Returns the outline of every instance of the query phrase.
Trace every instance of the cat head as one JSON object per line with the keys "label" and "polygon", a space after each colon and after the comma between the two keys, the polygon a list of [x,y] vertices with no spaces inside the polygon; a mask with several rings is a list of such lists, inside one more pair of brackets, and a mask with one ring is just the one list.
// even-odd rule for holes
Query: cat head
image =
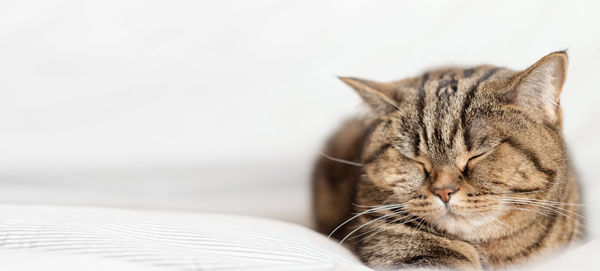
{"label": "cat head", "polygon": [[420,218],[440,231],[470,239],[492,238],[496,233],[489,228],[508,227],[512,223],[519,223],[535,217],[534,213],[520,210],[510,203],[520,200],[553,198],[557,184],[565,180],[567,171],[565,146],[561,133],[561,118],[559,98],[565,79],[568,59],[565,52],[553,52],[521,72],[492,66],[480,66],[473,68],[455,68],[434,70],[417,77],[386,83],[347,77],[339,78],[357,92],[373,112],[373,120],[361,150],[361,161],[364,173],[358,184],[356,199],[357,203],[371,205],[398,204],[403,214]]}

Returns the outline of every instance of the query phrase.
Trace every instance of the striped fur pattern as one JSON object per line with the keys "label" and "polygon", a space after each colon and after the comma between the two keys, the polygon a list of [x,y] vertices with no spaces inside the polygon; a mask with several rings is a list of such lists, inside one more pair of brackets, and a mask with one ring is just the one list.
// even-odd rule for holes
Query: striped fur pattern
{"label": "striped fur pattern", "polygon": [[569,164],[561,128],[559,97],[566,76],[567,56],[565,52],[554,52],[544,57],[523,72],[487,65],[470,68],[448,68],[432,70],[420,76],[386,83],[346,77],[341,79],[355,90],[372,110],[373,114],[346,122],[329,140],[314,170],[314,210],[318,231],[332,235],[352,247],[360,258],[371,266],[384,269],[430,266],[465,269],[498,268],[519,264],[573,244],[583,237],[583,221],[580,208],[578,187]]}

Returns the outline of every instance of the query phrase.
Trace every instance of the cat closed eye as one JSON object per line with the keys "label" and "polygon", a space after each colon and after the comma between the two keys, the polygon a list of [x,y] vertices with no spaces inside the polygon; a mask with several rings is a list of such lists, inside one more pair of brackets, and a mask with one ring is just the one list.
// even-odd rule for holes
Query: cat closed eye
{"label": "cat closed eye", "polygon": [[475,155],[469,158],[467,162],[465,164],[463,170],[464,173],[467,173],[470,168],[472,167],[472,163],[473,163],[479,158],[486,154],[487,153],[480,153],[482,154]]}
{"label": "cat closed eye", "polygon": [[431,165],[429,163],[422,161],[419,159],[414,159],[410,158],[413,162],[427,174],[431,171]]}
{"label": "cat closed eye", "polygon": [[417,161],[415,161],[418,166],[426,173],[430,173],[429,172],[426,167],[424,163]]}

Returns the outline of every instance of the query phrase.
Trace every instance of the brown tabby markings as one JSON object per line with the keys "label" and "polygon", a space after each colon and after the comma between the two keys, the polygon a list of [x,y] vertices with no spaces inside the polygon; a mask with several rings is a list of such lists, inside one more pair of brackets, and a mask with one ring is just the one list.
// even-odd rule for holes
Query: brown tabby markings
{"label": "brown tabby markings", "polygon": [[434,70],[417,77],[388,83],[381,83],[353,78],[340,78],[356,90],[373,111],[373,116],[349,120],[329,141],[323,152],[332,157],[361,164],[345,164],[322,157],[318,160],[314,173],[314,210],[318,229],[350,244],[361,258],[371,266],[385,268],[411,266],[442,266],[462,268],[502,267],[526,261],[556,250],[582,238],[583,230],[580,212],[578,188],[569,165],[561,129],[559,98],[566,72],[567,58],[565,52],[555,52],[545,57],[524,71],[518,72],[503,68],[486,66],[464,69],[458,68]]}

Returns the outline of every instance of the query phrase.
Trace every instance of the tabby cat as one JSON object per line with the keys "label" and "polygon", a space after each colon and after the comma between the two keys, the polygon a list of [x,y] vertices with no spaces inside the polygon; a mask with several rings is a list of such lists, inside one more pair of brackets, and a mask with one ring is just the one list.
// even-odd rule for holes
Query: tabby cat
{"label": "tabby cat", "polygon": [[347,121],[330,139],[316,165],[314,173],[314,210],[318,231],[332,235],[353,248],[358,256],[371,267],[387,269],[423,266],[466,269],[497,268],[518,264],[573,244],[583,236],[583,230],[578,187],[569,163],[561,130],[562,122],[559,98],[565,79],[568,59],[566,52],[554,52],[544,57],[522,72],[488,65],[471,68],[448,68],[432,70],[420,76],[384,83],[348,77],[339,78],[355,90],[371,109],[372,114]]}

